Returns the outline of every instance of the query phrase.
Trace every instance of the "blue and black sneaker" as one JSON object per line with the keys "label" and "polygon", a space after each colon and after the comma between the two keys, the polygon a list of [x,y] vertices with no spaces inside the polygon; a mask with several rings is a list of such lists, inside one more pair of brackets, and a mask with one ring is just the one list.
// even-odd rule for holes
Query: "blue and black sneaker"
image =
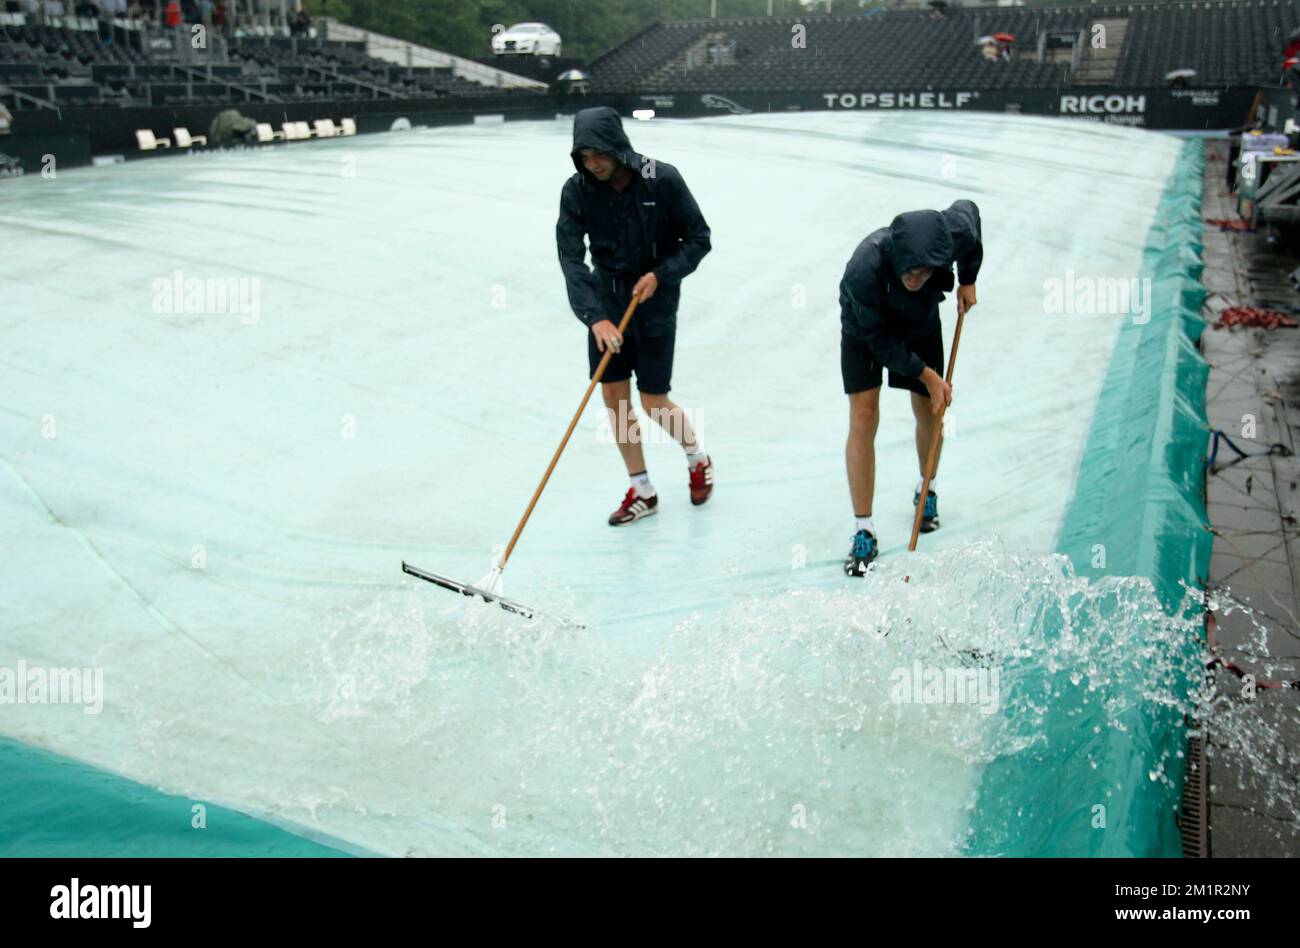
{"label": "blue and black sneaker", "polygon": [[[921,521],[920,533],[928,533],[934,531],[940,526],[937,508],[937,494],[932,490],[928,490]],[[920,502],[920,493],[918,489],[914,494],[914,507]]]}
{"label": "blue and black sneaker", "polygon": [[844,563],[844,568],[846,575],[860,577],[864,575],[878,554],[878,546],[876,538],[865,528],[857,531],[853,538],[853,543],[851,551]]}

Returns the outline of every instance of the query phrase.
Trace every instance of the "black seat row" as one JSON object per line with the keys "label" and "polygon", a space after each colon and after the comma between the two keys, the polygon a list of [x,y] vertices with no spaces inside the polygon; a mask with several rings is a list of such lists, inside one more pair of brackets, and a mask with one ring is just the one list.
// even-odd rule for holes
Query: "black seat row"
{"label": "black seat row", "polygon": [[[1079,5],[1070,7],[952,7],[945,16],[916,11],[688,20],[658,24],[591,63],[592,88],[601,93],[637,92],[921,88],[1013,89],[1055,86],[1071,82],[1071,46],[1086,61],[1099,28],[1119,49],[1112,85],[1161,85],[1173,69],[1196,69],[1196,84],[1273,83],[1280,74],[1285,37],[1300,25],[1300,0],[1186,0],[1178,2]],[[987,59],[977,38],[999,33],[1011,34],[1010,58]],[[1040,45],[1065,51],[1056,62],[1037,60]]]}

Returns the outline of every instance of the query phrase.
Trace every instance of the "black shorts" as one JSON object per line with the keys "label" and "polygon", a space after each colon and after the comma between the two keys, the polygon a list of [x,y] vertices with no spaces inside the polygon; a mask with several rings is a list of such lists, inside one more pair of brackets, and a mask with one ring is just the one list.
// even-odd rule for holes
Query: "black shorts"
{"label": "black shorts", "polygon": [[[635,327],[635,316],[628,332],[624,334],[622,349],[613,355],[602,378],[602,383],[628,380],[635,372],[638,391],[648,394],[667,394],[670,390],[675,340],[675,334],[648,336],[642,336]],[[598,349],[594,335],[588,328],[587,335],[589,366],[589,378],[593,377],[603,354]]]}
{"label": "black shorts", "polygon": [[[852,394],[879,388],[882,384],[883,366],[875,357],[867,342],[841,334],[841,369],[845,394]],[[935,319],[932,328],[905,341],[905,345],[923,360],[926,365],[942,376],[944,355],[943,341],[940,323]],[[891,388],[905,389],[925,397],[929,397],[929,391],[920,380],[897,376],[890,370],[888,383]]]}

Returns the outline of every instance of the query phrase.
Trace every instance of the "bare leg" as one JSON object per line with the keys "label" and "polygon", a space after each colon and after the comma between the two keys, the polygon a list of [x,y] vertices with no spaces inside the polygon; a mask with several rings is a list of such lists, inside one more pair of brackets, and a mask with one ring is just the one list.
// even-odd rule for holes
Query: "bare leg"
{"label": "bare leg", "polygon": [[638,422],[632,409],[630,380],[601,384],[602,396],[609,414],[612,431],[629,474],[644,472],[646,468]]}
{"label": "bare leg", "polygon": [[849,395],[850,425],[845,454],[851,499],[855,516],[871,516],[874,490],[875,460],[874,443],[879,421],[879,402],[880,388]]}
{"label": "bare leg", "polygon": [[[924,478],[927,464],[931,438],[939,421],[931,412],[931,401],[929,397],[911,393],[912,410],[916,421],[916,431],[915,435],[920,477]],[[938,474],[938,463],[942,450],[943,436],[940,430],[938,452],[937,450],[934,476]]]}
{"label": "bare leg", "polygon": [[654,394],[641,392],[640,396],[641,404],[646,413],[685,449],[696,448],[696,437],[686,413],[680,407],[670,400],[667,394]]}

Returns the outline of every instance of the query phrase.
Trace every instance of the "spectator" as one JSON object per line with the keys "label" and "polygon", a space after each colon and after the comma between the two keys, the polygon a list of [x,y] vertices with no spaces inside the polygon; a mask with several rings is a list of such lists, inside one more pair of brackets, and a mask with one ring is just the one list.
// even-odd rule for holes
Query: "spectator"
{"label": "spectator", "polygon": [[206,26],[211,27],[213,18],[214,5],[212,0],[199,0],[197,7],[198,20]]}
{"label": "spectator", "polygon": [[176,0],[169,0],[166,6],[164,15],[166,27],[177,27],[181,25],[182,19],[180,3]]}
{"label": "spectator", "polygon": [[226,23],[226,12],[224,3],[219,0],[214,5],[212,17],[213,26],[220,30],[224,30]]}

